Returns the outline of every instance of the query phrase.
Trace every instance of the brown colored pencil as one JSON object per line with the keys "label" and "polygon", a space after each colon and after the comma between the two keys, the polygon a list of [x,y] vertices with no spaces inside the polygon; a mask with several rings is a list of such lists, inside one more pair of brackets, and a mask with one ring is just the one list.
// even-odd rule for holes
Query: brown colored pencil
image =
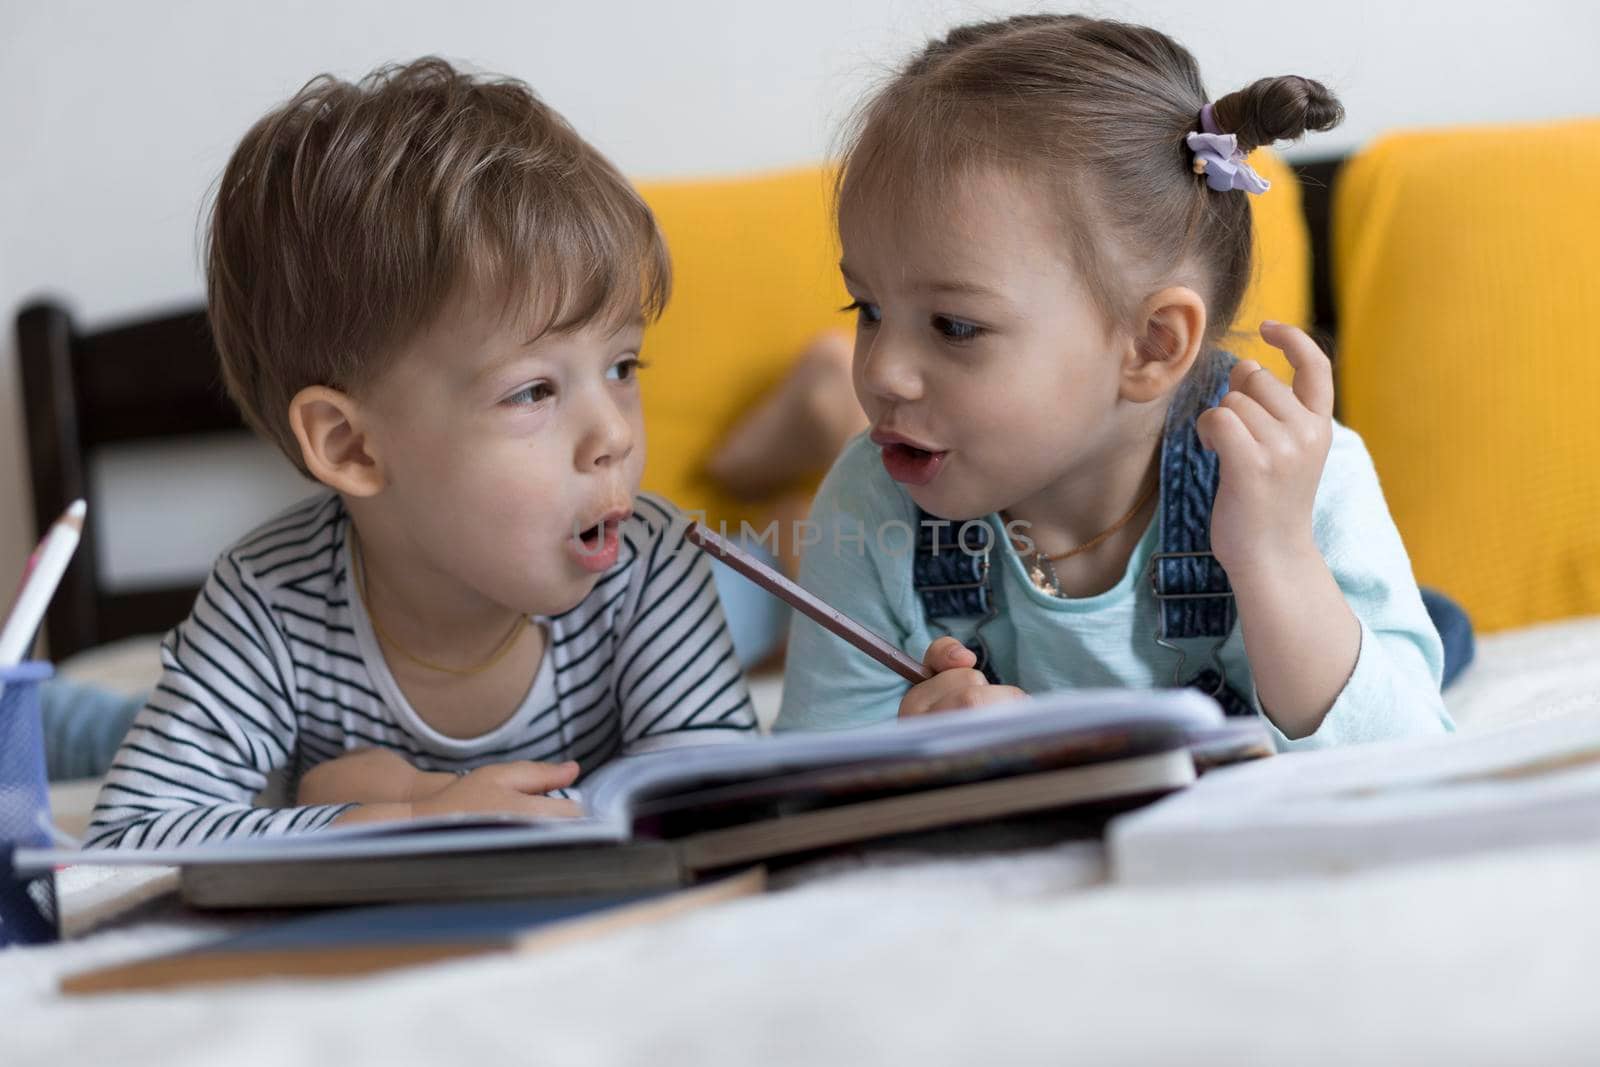
{"label": "brown colored pencil", "polygon": [[690,523],[685,534],[687,540],[726,564],[784,602],[912,683],[919,683],[933,677],[933,672],[876,633],[828,605],[781,574],[699,523]]}

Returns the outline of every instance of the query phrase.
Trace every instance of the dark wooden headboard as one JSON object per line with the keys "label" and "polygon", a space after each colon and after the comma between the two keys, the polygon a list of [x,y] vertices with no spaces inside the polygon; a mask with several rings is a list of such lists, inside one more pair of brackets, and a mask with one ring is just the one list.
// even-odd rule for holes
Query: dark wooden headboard
{"label": "dark wooden headboard", "polygon": [[[37,302],[23,307],[16,322],[36,529],[43,533],[73,499],[91,496],[86,458],[94,448],[129,442],[245,429],[240,416],[221,388],[217,359],[204,310],[191,309],[87,334],[78,331],[70,314],[60,304]],[[94,522],[90,522],[47,616],[45,628],[52,656],[58,659],[82,649],[125,636],[165,630],[186,616],[194,601],[198,586],[119,592],[108,591],[98,569]]]}
{"label": "dark wooden headboard", "polygon": [[[16,318],[36,529],[41,535],[73,499],[90,496],[86,456],[97,447],[144,440],[169,439],[244,429],[240,416],[222,390],[215,351],[203,309],[192,308],[92,332],[80,332],[63,304],[42,300],[25,306]],[[167,630],[187,615],[199,588],[192,584],[138,591],[110,591],[99,572],[92,521],[46,618],[46,634],[55,659],[121,637]],[[1313,322],[1316,335],[1332,351],[1336,328],[1328,261],[1328,223],[1331,192],[1342,158],[1296,164],[1313,250]]]}

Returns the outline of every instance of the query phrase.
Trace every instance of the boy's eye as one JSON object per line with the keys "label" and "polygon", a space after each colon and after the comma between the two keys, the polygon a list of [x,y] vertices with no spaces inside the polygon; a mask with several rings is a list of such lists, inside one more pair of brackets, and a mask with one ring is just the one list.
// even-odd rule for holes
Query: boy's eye
{"label": "boy's eye", "polygon": [[859,324],[877,324],[881,319],[881,311],[877,305],[857,300],[839,309],[843,312],[857,314]]}
{"label": "boy's eye", "polygon": [[954,341],[971,341],[983,333],[982,327],[959,320],[943,316],[933,316],[932,324],[946,339]]}
{"label": "boy's eye", "polygon": [[514,406],[532,406],[550,398],[554,393],[553,387],[547,382],[541,381],[530,383],[514,393],[506,397],[503,403]]}
{"label": "boy's eye", "polygon": [[622,381],[629,381],[635,379],[640,371],[650,365],[637,356],[629,356],[615,362],[608,370],[607,377],[613,380]]}

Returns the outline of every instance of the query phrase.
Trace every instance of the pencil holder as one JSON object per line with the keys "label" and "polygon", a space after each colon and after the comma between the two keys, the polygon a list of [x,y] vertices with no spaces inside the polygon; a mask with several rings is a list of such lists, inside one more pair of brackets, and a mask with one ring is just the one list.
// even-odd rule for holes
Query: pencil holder
{"label": "pencil holder", "polygon": [[53,875],[49,872],[25,877],[13,873],[12,852],[19,847],[49,846],[49,800],[38,685],[54,673],[48,662],[25,662],[16,666],[0,668],[0,947],[49,941],[59,937]]}

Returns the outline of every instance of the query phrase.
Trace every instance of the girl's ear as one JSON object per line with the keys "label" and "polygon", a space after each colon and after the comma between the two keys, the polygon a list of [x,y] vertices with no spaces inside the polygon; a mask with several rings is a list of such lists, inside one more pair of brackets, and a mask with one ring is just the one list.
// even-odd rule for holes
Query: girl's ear
{"label": "girl's ear", "polygon": [[378,493],[386,484],[365,412],[353,398],[344,392],[323,386],[310,386],[299,391],[290,401],[289,418],[307,468],[317,480],[342,494],[355,497],[369,497]]}
{"label": "girl's ear", "polygon": [[1138,329],[1128,344],[1123,367],[1121,397],[1135,403],[1147,403],[1165,396],[1182,382],[1199,355],[1207,324],[1207,312],[1204,302],[1193,289],[1174,285],[1151,296],[1142,306]]}

